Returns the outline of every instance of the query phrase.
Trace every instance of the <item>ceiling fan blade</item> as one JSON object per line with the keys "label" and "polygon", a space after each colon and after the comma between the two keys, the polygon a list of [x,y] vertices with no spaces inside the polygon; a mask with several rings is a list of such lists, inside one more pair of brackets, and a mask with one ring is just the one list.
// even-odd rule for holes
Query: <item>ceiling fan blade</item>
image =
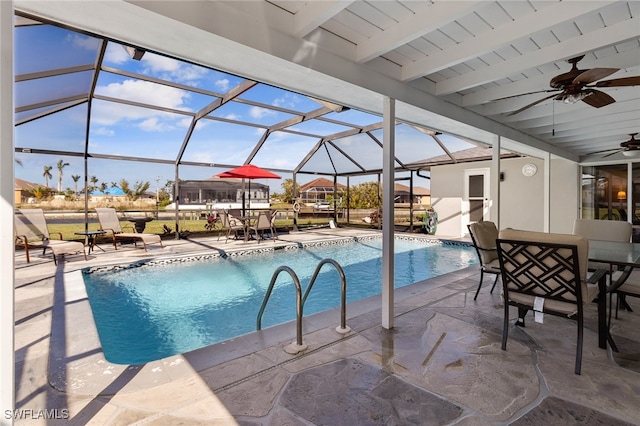
{"label": "ceiling fan blade", "polygon": [[602,158],[605,158],[616,154],[623,151],[625,149],[616,149],[615,151],[609,154],[603,156]]}
{"label": "ceiling fan blade", "polygon": [[585,71],[580,74],[573,80],[573,84],[588,84],[594,82],[610,75],[618,71],[618,68],[594,68]]}
{"label": "ceiling fan blade", "polygon": [[554,97],[558,95],[554,93],[550,95],[531,103],[515,111],[508,114],[507,113],[507,117],[512,116],[521,112],[542,102],[546,100]]}
{"label": "ceiling fan blade", "polygon": [[633,86],[640,85],[640,76],[635,76],[633,77],[628,77],[608,80],[596,82],[595,87],[612,87]]}
{"label": "ceiling fan blade", "polygon": [[585,91],[590,92],[590,95],[585,97],[582,101],[595,108],[600,108],[610,104],[616,102],[614,98],[604,92],[592,89],[591,89]]}
{"label": "ceiling fan blade", "polygon": [[494,99],[491,101],[495,101],[508,99],[535,94],[541,93],[545,93],[556,92],[561,91],[561,89],[549,89],[545,90],[540,90],[531,92],[516,94],[518,95],[513,95]]}

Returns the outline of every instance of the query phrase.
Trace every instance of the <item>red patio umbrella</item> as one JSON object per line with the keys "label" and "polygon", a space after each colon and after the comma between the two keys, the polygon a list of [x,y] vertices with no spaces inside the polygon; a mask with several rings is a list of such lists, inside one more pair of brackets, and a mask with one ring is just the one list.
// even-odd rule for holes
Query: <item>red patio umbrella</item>
{"label": "red patio umbrella", "polygon": [[[280,179],[280,176],[252,164],[246,164],[218,174],[215,176],[222,178],[238,178],[249,179],[249,205],[250,203],[250,183],[251,179]],[[243,216],[245,212],[244,195],[243,195]]]}

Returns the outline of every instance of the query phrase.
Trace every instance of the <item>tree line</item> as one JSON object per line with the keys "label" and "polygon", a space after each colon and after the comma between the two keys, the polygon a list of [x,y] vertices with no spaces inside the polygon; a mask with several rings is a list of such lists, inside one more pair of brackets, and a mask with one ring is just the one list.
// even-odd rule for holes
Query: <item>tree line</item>
{"label": "tree line", "polygon": [[[64,172],[64,168],[71,164],[63,160],[59,160],[56,165],[57,171],[57,191],[52,190],[49,186],[50,182],[53,178],[52,170],[55,168],[50,165],[44,165],[43,170],[44,186],[38,186],[27,191],[30,195],[39,200],[45,199],[55,194],[64,195],[67,200],[76,200],[78,197],[78,183],[81,179],[81,175],[72,175],[71,177],[74,183],[74,189],[67,188],[63,192],[62,185]],[[109,184],[102,182],[95,176],[91,176],[88,180],[87,190],[90,192],[98,190],[108,195],[110,188],[119,188],[124,194],[127,200],[134,201],[140,198],[149,189],[151,185],[149,181],[137,181],[131,185],[126,179],[122,179],[118,182],[112,182]],[[161,202],[170,199],[170,195],[166,188],[172,185],[172,182],[168,182],[165,186],[158,191],[158,197]],[[22,165],[22,163],[17,159],[15,164]]]}
{"label": "tree line", "polygon": [[[338,188],[338,197],[334,200],[334,195],[328,195],[326,200],[331,204],[335,203],[338,208],[347,207],[357,209],[377,208],[381,204],[382,196],[382,188],[379,187],[377,182],[365,182],[350,187],[348,201],[346,195],[346,191],[342,191]],[[283,193],[273,193],[271,197],[277,198],[284,203],[294,203],[294,190],[293,179],[284,179],[281,185]],[[296,183],[296,194],[300,195],[299,187]]]}

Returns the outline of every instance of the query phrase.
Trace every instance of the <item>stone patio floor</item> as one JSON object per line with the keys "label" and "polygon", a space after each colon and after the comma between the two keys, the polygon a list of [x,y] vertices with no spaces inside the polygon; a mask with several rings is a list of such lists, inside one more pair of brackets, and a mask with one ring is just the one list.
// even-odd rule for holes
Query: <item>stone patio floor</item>
{"label": "stone patio floor", "polygon": [[152,247],[146,252],[129,245],[114,251],[112,245],[104,243],[85,260],[72,255],[54,265],[51,256],[32,251],[32,262],[27,265],[23,251],[16,254],[15,288],[16,398],[22,417],[14,424],[71,425],[416,425],[640,425],[640,302],[630,299],[634,312],[622,311],[610,329],[620,352],[597,348],[596,304],[586,312],[582,375],[574,375],[576,322],[546,315],[541,325],[529,317],[526,328],[515,327],[512,319],[506,352],[501,350],[503,306],[498,288],[491,294],[489,277],[476,301],[472,300],[480,276],[475,266],[396,290],[394,327],[390,331],[381,327],[380,297],[374,297],[348,305],[347,324],[352,330],[345,335],[337,333],[339,309],[305,317],[303,327],[306,350],[293,356],[284,350],[296,337],[295,322],[277,326],[191,352],[140,365],[112,365],[103,356],[79,270],[89,266],[121,264],[139,259],[274,247],[285,244],[373,234],[379,231],[324,228],[280,235],[279,241],[256,243],[211,238],[163,241],[164,248]]}

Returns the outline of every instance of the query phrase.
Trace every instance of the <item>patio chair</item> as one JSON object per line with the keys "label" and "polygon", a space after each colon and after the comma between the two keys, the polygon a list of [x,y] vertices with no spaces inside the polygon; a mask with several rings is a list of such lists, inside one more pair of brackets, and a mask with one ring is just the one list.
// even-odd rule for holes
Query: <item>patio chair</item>
{"label": "patio chair", "polygon": [[614,283],[614,288],[613,293],[616,293],[617,299],[615,317],[617,320],[619,307],[621,303],[625,307],[630,310],[632,310],[627,303],[626,298],[628,296],[633,297],[640,298],[640,271],[634,270],[624,282],[617,287]]}
{"label": "patio chair", "polygon": [[278,239],[275,223],[276,217],[277,219],[278,210],[271,210],[270,214],[271,232],[271,237],[274,239]]}
{"label": "patio chair", "polygon": [[[573,234],[578,235],[590,240],[625,242],[627,243],[631,241],[632,233],[632,226],[629,222],[608,220],[584,219],[575,219],[574,224]],[[609,264],[589,262],[589,270],[609,269]],[[622,273],[621,271],[615,271],[611,277],[612,282],[616,280]]]}
{"label": "patio chair", "polygon": [[598,297],[597,280],[604,275],[604,271],[594,274],[587,280],[588,249],[589,245],[588,240],[580,236],[504,229],[500,232],[497,241],[497,250],[501,267],[503,288],[504,310],[502,349],[506,350],[509,322],[509,306],[518,307],[518,318],[516,325],[524,327],[524,318],[528,310],[535,310],[536,321],[542,322],[541,316],[545,313],[577,321],[577,332],[575,374],[580,374],[582,357],[584,308]]}
{"label": "patio chair", "polygon": [[[576,219],[574,223],[574,227],[573,234],[581,236],[590,240],[612,241],[630,243],[633,231],[631,223],[625,221],[613,220],[581,219]],[[620,286],[619,279],[623,278],[624,270],[621,269],[613,270],[609,264],[590,261],[588,265],[589,270],[593,271],[601,269],[607,270],[609,274],[609,281],[610,289]],[[612,297],[614,292],[617,294],[616,319],[621,298],[624,303],[625,295],[624,290],[622,292],[614,291],[609,291],[609,305],[612,309]],[[629,289],[633,289],[633,286],[628,286]]]}
{"label": "patio chair", "polygon": [[[226,236],[225,243],[227,242],[233,232],[235,239],[238,239],[240,231],[245,232],[245,226],[243,222],[239,219],[232,215],[226,211],[223,211],[219,213],[222,225],[222,230],[226,232]],[[220,234],[218,234],[218,242],[220,238]]]}
{"label": "patio chair", "polygon": [[66,241],[62,239],[62,234],[58,232],[59,240],[51,240],[43,210],[39,209],[18,209],[15,218],[15,227],[16,239],[24,246],[27,263],[30,263],[29,249],[34,248],[43,248],[43,256],[47,249],[51,250],[54,262],[57,266],[57,255],[83,253],[85,261],[87,258],[85,248],[83,242],[73,241]]}
{"label": "patio chair", "polygon": [[[265,231],[269,231],[272,238],[275,234],[273,227],[273,222],[275,215],[271,216],[266,212],[259,212],[257,219],[255,223],[251,228],[252,231],[254,231],[256,240],[259,242],[264,239],[264,235]],[[273,239],[275,243],[277,237]]]}
{"label": "patio chair", "polygon": [[496,275],[490,293],[492,293],[496,285],[501,272],[496,247],[496,239],[498,236],[498,231],[495,223],[488,221],[483,221],[472,223],[467,225],[471,238],[479,259],[481,271],[480,281],[473,300],[476,300],[483,283],[484,273]]}
{"label": "patio chair", "polygon": [[110,234],[113,239],[114,249],[117,250],[117,240],[133,240],[135,248],[137,245],[137,241],[142,242],[145,251],[147,251],[147,245],[153,243],[159,243],[161,248],[163,247],[160,235],[147,233],[127,232],[123,232],[120,221],[114,208],[95,208],[100,225],[100,229],[105,231]]}

